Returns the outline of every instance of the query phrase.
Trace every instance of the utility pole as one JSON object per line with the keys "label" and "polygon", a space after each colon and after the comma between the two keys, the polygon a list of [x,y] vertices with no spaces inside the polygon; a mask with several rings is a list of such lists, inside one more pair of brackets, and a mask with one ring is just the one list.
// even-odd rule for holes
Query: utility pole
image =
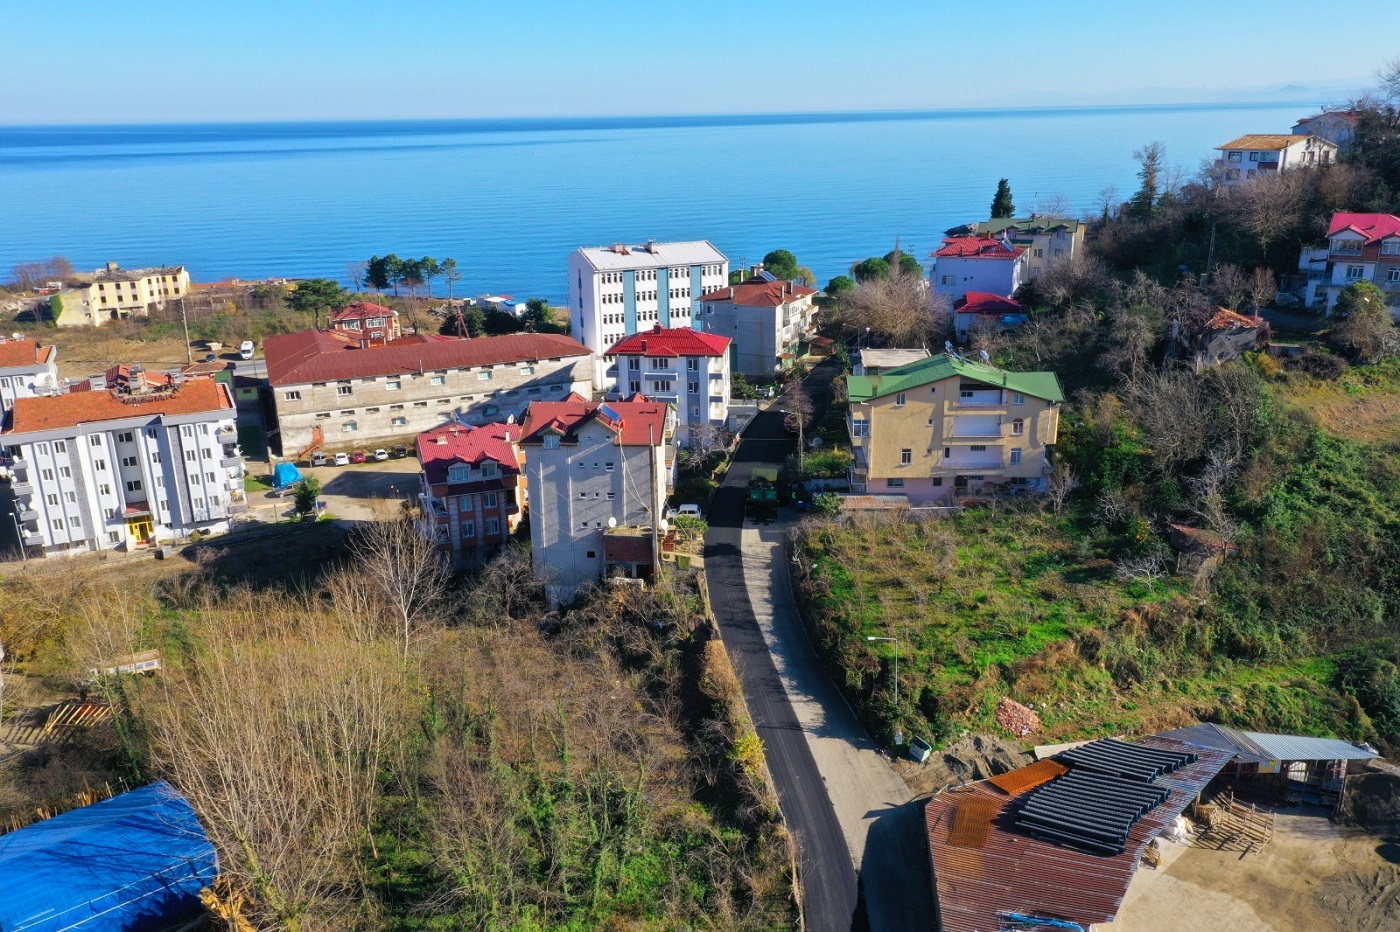
{"label": "utility pole", "polygon": [[658,579],[661,569],[659,525],[662,519],[660,498],[658,490],[657,454],[654,435],[655,429],[654,424],[648,424],[650,460],[649,480],[651,484],[652,514],[652,535],[653,583]]}
{"label": "utility pole", "polygon": [[192,350],[190,344],[190,340],[186,310],[183,295],[179,299],[183,328],[187,354],[187,363],[193,365]]}

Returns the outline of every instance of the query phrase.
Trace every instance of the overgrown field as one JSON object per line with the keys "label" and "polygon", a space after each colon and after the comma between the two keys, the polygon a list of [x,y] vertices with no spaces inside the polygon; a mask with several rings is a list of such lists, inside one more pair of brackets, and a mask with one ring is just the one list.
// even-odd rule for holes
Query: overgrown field
{"label": "overgrown field", "polygon": [[562,613],[545,611],[530,577],[528,555],[509,553],[472,580],[403,573],[416,560],[412,534],[395,537],[392,553],[368,534],[340,564],[293,590],[233,583],[211,564],[148,585],[38,562],[0,578],[0,636],[20,672],[7,668],[5,702],[12,715],[70,694],[90,665],[137,649],[159,649],[167,668],[152,680],[106,679],[92,691],[113,703],[114,720],[64,747],[43,746],[2,758],[0,817],[71,796],[85,785],[170,779],[189,797],[220,851],[223,906],[266,929],[400,929],[786,928],[796,924],[790,848],[728,660],[709,632],[693,577],[654,590],[600,589]]}
{"label": "overgrown field", "polygon": [[[1060,455],[1076,476],[1080,487],[1060,515],[1042,501],[983,504],[946,519],[898,517],[810,520],[797,541],[807,554],[797,583],[808,624],[820,651],[869,725],[888,741],[896,728],[944,743],[965,730],[997,730],[992,715],[1001,696],[1035,707],[1045,727],[1037,742],[1156,730],[1203,718],[1257,730],[1332,734],[1400,749],[1400,569],[1400,461],[1394,436],[1385,445],[1362,442],[1319,423],[1288,400],[1298,393],[1348,390],[1311,387],[1278,373],[1273,384],[1238,365],[1234,371],[1204,376],[1206,398],[1231,407],[1205,410],[1196,426],[1207,439],[1198,450],[1169,451],[1170,433],[1114,394],[1083,397],[1062,423]],[[1166,540],[1169,521],[1219,530],[1228,551],[1180,574]],[[1231,469],[1212,472],[1210,435],[1242,449]],[[894,705],[893,644],[866,640],[870,635],[900,639],[899,703]],[[1168,452],[1181,456],[1181,464],[1162,466]]]}

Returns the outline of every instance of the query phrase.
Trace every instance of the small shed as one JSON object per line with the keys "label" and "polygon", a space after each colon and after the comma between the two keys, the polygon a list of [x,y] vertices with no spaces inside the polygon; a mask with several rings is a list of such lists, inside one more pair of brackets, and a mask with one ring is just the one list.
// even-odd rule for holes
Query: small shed
{"label": "small shed", "polygon": [[276,488],[281,489],[294,485],[302,480],[302,475],[296,465],[288,462],[284,462],[277,465],[274,471],[274,483]]}
{"label": "small shed", "polygon": [[182,918],[197,917],[202,909],[198,893],[218,876],[217,854],[191,806],[169,783],[159,782],[25,827],[0,837],[0,932],[103,932],[115,929],[132,932],[167,928]]}

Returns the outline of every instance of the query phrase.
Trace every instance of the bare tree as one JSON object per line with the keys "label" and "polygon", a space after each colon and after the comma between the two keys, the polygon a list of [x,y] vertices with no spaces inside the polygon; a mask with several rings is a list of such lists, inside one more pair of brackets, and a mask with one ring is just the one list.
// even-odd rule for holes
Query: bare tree
{"label": "bare tree", "polygon": [[1079,485],[1077,477],[1072,468],[1066,463],[1060,462],[1055,464],[1046,484],[1046,497],[1055,515],[1060,514],[1069,497]]}
{"label": "bare tree", "polygon": [[1100,214],[1103,219],[1112,219],[1117,213],[1119,205],[1117,187],[1110,184],[1099,191],[1097,202],[1100,208]]}
{"label": "bare tree", "polygon": [[1099,361],[1103,365],[1118,372],[1129,379],[1135,378],[1144,368],[1157,337],[1147,319],[1141,314],[1131,312],[1118,305],[1109,311],[1110,321],[1104,349]]}
{"label": "bare tree", "polygon": [[1070,260],[1052,264],[1036,282],[1038,293],[1054,308],[1065,308],[1096,297],[1112,285],[1112,279],[1106,267],[1097,258],[1086,256],[1076,256]]}
{"label": "bare tree", "polygon": [[814,407],[799,375],[788,380],[783,396],[783,408],[786,413],[785,420],[790,419],[798,434],[799,471],[803,467],[805,460],[805,433],[814,412]]}
{"label": "bare tree", "polygon": [[1154,552],[1146,555],[1120,558],[1115,564],[1116,575],[1121,581],[1142,582],[1147,586],[1149,591],[1155,590],[1155,585],[1168,575],[1168,569],[1160,554]]}
{"label": "bare tree", "polygon": [[352,284],[356,292],[360,292],[364,288],[364,283],[368,268],[368,262],[363,260],[348,262],[345,268],[348,279]]}
{"label": "bare tree", "polygon": [[882,336],[892,345],[901,346],[928,344],[945,337],[943,328],[952,318],[946,313],[947,303],[940,295],[931,297],[925,282],[919,276],[896,272],[885,278],[873,278],[858,284],[842,309],[842,315],[849,327],[856,332],[864,332],[866,328]]}
{"label": "bare tree", "polygon": [[382,515],[379,520],[363,523],[353,544],[359,570],[374,587],[385,606],[392,613],[405,662],[408,658],[413,641],[421,634],[422,628],[432,622],[447,587],[448,569],[433,539],[423,532],[418,522],[406,513]]}
{"label": "bare tree", "polygon": [[1234,187],[1222,201],[1223,212],[1227,220],[1253,236],[1263,253],[1282,237],[1294,220],[1306,194],[1309,175],[1304,169],[1260,174],[1246,183]]}
{"label": "bare tree", "polygon": [[1074,204],[1069,195],[1062,192],[1037,198],[1035,209],[1038,216],[1059,219],[1074,217]]}
{"label": "bare tree", "polygon": [[1233,544],[1238,532],[1238,527],[1227,510],[1226,493],[1237,468],[1226,449],[1212,451],[1201,474],[1190,482],[1193,494],[1192,511],[1218,540],[1222,555]]}
{"label": "bare tree", "polygon": [[1232,311],[1237,310],[1248,294],[1250,283],[1250,279],[1246,272],[1238,266],[1226,263],[1219,266],[1211,276],[1208,290],[1215,301]]}
{"label": "bare tree", "polygon": [[1272,303],[1278,292],[1277,280],[1273,272],[1266,267],[1260,266],[1255,269],[1249,280],[1247,291],[1247,301],[1251,308],[1256,312]]}

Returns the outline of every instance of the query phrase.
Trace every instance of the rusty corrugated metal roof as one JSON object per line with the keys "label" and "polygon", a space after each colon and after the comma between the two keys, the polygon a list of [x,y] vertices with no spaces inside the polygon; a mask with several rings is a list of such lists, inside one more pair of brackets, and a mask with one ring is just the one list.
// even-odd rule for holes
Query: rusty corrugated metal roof
{"label": "rusty corrugated metal roof", "polygon": [[[1233,756],[1228,752],[1154,736],[1141,739],[1143,745],[1169,751],[1194,753],[1198,760],[1155,781],[1172,792],[1168,800],[1142,817],[1132,828],[1126,849],[1121,855],[1099,856],[1034,838],[1013,826],[1014,816],[1022,802],[985,781],[947,791],[927,802],[925,816],[936,894],[943,932],[996,932],[1005,926],[998,913],[1012,912],[1089,924],[1111,921],[1117,913],[1144,846],[1174,820]],[[969,796],[996,799],[999,810],[991,820],[987,843],[981,848],[954,847],[950,842],[955,808]]]}
{"label": "rusty corrugated metal roof", "polygon": [[1040,760],[1030,765],[989,778],[988,782],[997,787],[1010,796],[1016,796],[1068,772],[1069,768],[1056,760]]}

